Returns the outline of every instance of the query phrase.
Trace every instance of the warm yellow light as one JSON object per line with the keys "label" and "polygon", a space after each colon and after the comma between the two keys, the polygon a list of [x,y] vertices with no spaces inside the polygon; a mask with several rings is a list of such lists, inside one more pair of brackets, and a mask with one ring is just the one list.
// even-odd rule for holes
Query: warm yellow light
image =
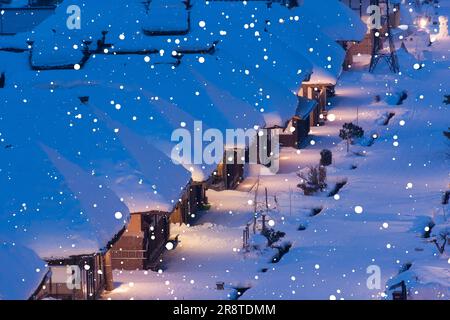
{"label": "warm yellow light", "polygon": [[425,28],[426,27],[428,23],[428,19],[426,18],[420,18],[419,22],[419,26],[422,28]]}

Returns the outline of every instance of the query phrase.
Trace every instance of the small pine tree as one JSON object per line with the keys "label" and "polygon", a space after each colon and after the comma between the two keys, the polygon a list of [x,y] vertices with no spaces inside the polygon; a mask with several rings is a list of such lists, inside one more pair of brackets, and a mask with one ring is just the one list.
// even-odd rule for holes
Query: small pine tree
{"label": "small pine tree", "polygon": [[352,142],[353,144],[353,139],[358,138],[360,138],[364,136],[364,130],[359,126],[352,123],[345,123],[340,131],[339,136],[341,139],[346,140],[347,144],[347,152],[349,152],[349,147]]}

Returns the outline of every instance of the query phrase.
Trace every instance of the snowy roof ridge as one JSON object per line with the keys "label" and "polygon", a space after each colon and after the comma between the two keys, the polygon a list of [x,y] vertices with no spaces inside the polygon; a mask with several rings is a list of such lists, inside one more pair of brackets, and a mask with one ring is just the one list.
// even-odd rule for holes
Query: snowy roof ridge
{"label": "snowy roof ridge", "polygon": [[[45,94],[29,101],[19,110],[10,109],[8,104],[0,108],[3,120],[2,133],[8,143],[12,143],[12,148],[5,150],[8,156],[0,158],[0,166],[3,170],[0,178],[5,186],[13,185],[1,194],[2,204],[0,208],[0,215],[2,234],[31,246],[42,257],[51,258],[95,253],[105,247],[123,227],[129,213],[134,207],[129,203],[142,200],[137,197],[141,195],[148,198],[142,199],[149,205],[153,197],[150,185],[148,194],[133,188],[140,194],[134,194],[129,200],[123,191],[130,193],[130,183],[141,186],[137,179],[127,182],[137,169],[121,162],[119,170],[102,165],[109,154],[114,158],[117,153],[106,152],[103,156],[93,156],[94,149],[101,153],[103,149],[92,136],[86,136],[87,131],[82,131],[80,126],[91,118],[87,116],[89,110],[66,99],[71,96],[56,92]],[[57,130],[61,133],[52,139],[48,132],[55,128],[50,115],[56,112],[54,117],[64,124],[65,120],[60,114],[66,110],[74,109],[80,113],[67,116],[75,119],[73,129]],[[74,155],[57,141],[65,141],[68,146],[75,145],[73,151],[80,150],[80,154]],[[169,210],[175,205],[182,190],[174,184],[175,198],[170,208],[160,210]],[[24,233],[11,227],[16,224],[25,226],[28,231]],[[94,122],[93,129],[104,131],[100,123]],[[9,100],[14,104],[18,98],[12,91]],[[190,176],[186,171],[183,187],[189,182]],[[34,116],[47,115],[42,121],[35,121]],[[107,151],[117,147],[106,141]],[[159,175],[163,180],[167,175],[161,171]],[[149,211],[157,207],[146,210],[142,205],[138,210]],[[31,160],[27,160],[32,152],[36,153]],[[91,162],[83,161],[84,153]],[[65,97],[65,103],[61,103],[58,98]],[[57,108],[52,108],[52,103],[56,103]],[[101,137],[109,138],[104,132]],[[36,183],[30,185],[30,179]],[[26,212],[37,212],[30,215]],[[120,178],[121,172],[126,173]],[[46,110],[54,112],[49,114]],[[47,101],[46,96],[52,101]],[[40,125],[47,123],[45,127]],[[19,121],[13,120],[18,117]]]}
{"label": "snowy roof ridge", "polygon": [[297,12],[290,10],[283,6],[274,6],[266,10],[267,28],[271,35],[277,39],[287,47],[300,54],[310,62],[313,66],[312,74],[309,80],[304,82],[315,83],[330,83],[335,84],[342,71],[342,67],[345,56],[345,51],[340,45],[326,34],[307,24],[304,24]]}
{"label": "snowy roof ridge", "polygon": [[[185,191],[191,180],[191,175],[189,171],[181,167],[176,165],[170,157],[155,146],[150,139],[135,132],[123,122],[114,120],[107,114],[98,108],[94,106],[94,113],[112,129],[118,130],[118,137],[121,142],[137,162],[139,167],[147,178],[158,176],[161,183],[165,187],[161,188],[157,185],[153,188],[155,197],[149,200],[150,207],[148,211],[159,211],[170,212],[174,209],[182,195]],[[167,170],[171,172],[172,179],[163,183],[166,177]],[[150,166],[153,169],[165,169],[163,170],[149,171]],[[145,153],[142,147],[146,148]],[[154,168],[157,163],[158,167]]]}
{"label": "snowy roof ridge", "polygon": [[325,0],[327,9],[327,11],[322,10],[322,6],[318,4],[316,0],[303,0],[300,6],[292,9],[293,13],[298,14],[300,20],[308,24],[312,24],[321,31],[336,41],[361,41],[364,37],[367,31],[367,27],[356,13],[345,4],[338,0]]}
{"label": "snowy roof ridge", "polygon": [[145,34],[150,36],[171,35],[183,35],[188,34],[191,27],[190,24],[190,12],[182,2],[171,2],[154,0],[150,2],[148,13],[143,23],[142,29]]}
{"label": "snowy roof ridge", "polygon": [[[171,153],[176,144],[171,138],[172,132],[178,128],[183,122],[186,130],[192,131],[195,120],[205,120],[204,127],[208,127],[208,120],[197,117],[202,111],[198,106],[206,107],[209,102],[204,93],[197,97],[197,104],[190,109],[184,108],[175,101],[170,101],[167,95],[172,93],[167,88],[167,83],[175,78],[174,72],[170,65],[155,65],[156,70],[171,70],[171,72],[160,76],[163,82],[157,78],[147,81],[150,86],[155,85],[156,92],[147,89],[137,90],[130,84],[124,91],[96,85],[95,92],[102,92],[102,96],[113,96],[125,106],[118,112],[108,112],[106,100],[102,98],[92,97],[91,101],[101,106],[102,111],[98,106],[96,113],[102,120],[109,123],[110,128],[116,128],[124,146],[133,148],[133,141],[141,140],[141,145],[147,145],[149,149],[154,150],[153,155],[161,152],[161,159],[170,159],[170,163],[164,166],[166,169],[173,166],[174,176],[178,178],[174,171],[188,172],[194,181],[205,181],[213,172],[216,166],[186,163],[180,159],[175,159]],[[189,179],[170,181],[172,185],[185,187]],[[136,159],[143,156],[135,149],[132,153]],[[175,97],[182,98],[187,96],[180,91]],[[147,124],[141,122],[150,119],[154,119]],[[139,99],[135,99],[135,94],[139,94]],[[197,109],[197,115],[191,113]],[[188,80],[187,84],[196,83]],[[157,90],[165,87],[165,91]],[[141,167],[145,165],[141,160]],[[210,109],[209,113],[214,112]]]}

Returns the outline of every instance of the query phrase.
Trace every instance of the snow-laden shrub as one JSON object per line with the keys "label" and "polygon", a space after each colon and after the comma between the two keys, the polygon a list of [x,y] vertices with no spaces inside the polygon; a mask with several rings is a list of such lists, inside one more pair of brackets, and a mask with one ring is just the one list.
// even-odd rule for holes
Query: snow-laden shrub
{"label": "snow-laden shrub", "polygon": [[378,125],[382,125],[384,126],[388,125],[390,121],[395,115],[395,113],[393,112],[386,112],[382,114],[381,117],[376,120],[376,122]]}
{"label": "snow-laden shrub", "polygon": [[401,105],[403,102],[408,96],[407,92],[405,91],[399,91],[401,92],[396,92],[392,94],[387,96],[386,101],[389,105]]}
{"label": "snow-laden shrub", "polygon": [[318,166],[311,166],[306,173],[304,172],[299,172],[298,175],[301,179],[301,182],[297,186],[302,189],[305,195],[310,195],[314,193],[319,191],[323,191],[327,186],[326,179],[327,174],[326,167],[320,165]]}
{"label": "snow-laden shrub", "polygon": [[270,228],[265,228],[261,233],[266,239],[268,241],[268,245],[270,246],[274,243],[278,241],[285,236],[285,233],[280,231],[275,231],[274,229]]}
{"label": "snow-laden shrub", "polygon": [[323,149],[320,153],[321,157],[320,161],[320,165],[324,166],[328,166],[332,164],[332,151],[331,151],[327,149]]}

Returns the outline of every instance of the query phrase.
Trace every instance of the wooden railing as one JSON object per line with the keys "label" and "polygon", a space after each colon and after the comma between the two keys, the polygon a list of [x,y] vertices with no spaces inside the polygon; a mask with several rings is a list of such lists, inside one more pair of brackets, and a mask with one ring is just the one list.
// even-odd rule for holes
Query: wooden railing
{"label": "wooden railing", "polygon": [[128,260],[135,259],[142,260],[146,259],[146,250],[112,250],[111,255],[113,260],[128,259]]}

